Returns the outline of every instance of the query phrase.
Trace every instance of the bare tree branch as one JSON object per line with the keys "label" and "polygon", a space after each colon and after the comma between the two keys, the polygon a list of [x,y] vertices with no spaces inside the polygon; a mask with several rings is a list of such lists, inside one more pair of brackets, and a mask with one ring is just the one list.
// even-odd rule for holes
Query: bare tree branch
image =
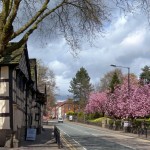
{"label": "bare tree branch", "polygon": [[19,5],[21,1],[19,0],[14,0],[13,4],[14,2],[12,10],[7,20],[6,25],[7,27],[12,25],[13,22],[17,14],[17,13],[19,6]]}
{"label": "bare tree branch", "polygon": [[7,18],[9,13],[9,8],[10,0],[8,0],[8,2],[7,0],[3,6],[2,10],[3,18],[4,23],[6,23]]}
{"label": "bare tree branch", "polygon": [[37,12],[33,18],[30,19],[32,20],[29,20],[26,24],[22,26],[23,27],[18,30],[19,31],[14,32],[14,33],[11,38],[12,39],[19,35],[29,28],[37,19],[47,8],[47,6],[50,0],[45,0],[45,1],[41,9]]}

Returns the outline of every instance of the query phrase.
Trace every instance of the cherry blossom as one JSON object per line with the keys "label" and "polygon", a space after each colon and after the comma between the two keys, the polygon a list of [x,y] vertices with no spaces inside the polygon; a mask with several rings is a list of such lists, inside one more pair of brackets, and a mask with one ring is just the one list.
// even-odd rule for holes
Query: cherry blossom
{"label": "cherry blossom", "polygon": [[107,100],[107,96],[106,92],[94,92],[96,93],[91,93],[89,97],[89,100],[85,110],[87,111],[85,112],[91,113],[100,112],[104,113],[106,108],[106,105],[105,107]]}

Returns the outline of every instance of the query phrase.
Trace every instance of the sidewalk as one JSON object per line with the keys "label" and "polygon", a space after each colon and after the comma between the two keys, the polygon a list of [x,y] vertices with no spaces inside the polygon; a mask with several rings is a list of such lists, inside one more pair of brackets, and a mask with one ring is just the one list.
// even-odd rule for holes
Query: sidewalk
{"label": "sidewalk", "polygon": [[[43,128],[43,130],[41,134],[37,135],[36,140],[34,141],[23,141],[22,140],[21,145],[18,149],[17,147],[17,150],[28,150],[26,149],[31,150],[57,150],[59,149],[57,143],[55,141],[53,131],[53,126],[46,126],[46,124]],[[62,147],[61,150],[64,150]]]}

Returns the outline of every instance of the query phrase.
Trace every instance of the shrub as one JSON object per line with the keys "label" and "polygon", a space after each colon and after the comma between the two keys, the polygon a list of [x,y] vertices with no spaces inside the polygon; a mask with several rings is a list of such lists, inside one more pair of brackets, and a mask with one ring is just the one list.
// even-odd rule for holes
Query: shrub
{"label": "shrub", "polygon": [[91,120],[103,117],[104,115],[104,114],[97,112],[93,113],[87,114],[86,113],[88,120]]}
{"label": "shrub", "polygon": [[118,127],[122,126],[121,125],[121,120],[115,120],[115,125]]}
{"label": "shrub", "polygon": [[73,112],[74,111],[71,111],[67,112],[67,116],[68,118],[71,114],[73,116],[77,116],[77,113]]}
{"label": "shrub", "polygon": [[108,122],[109,128],[111,128],[112,130],[114,121],[113,119],[109,119]]}

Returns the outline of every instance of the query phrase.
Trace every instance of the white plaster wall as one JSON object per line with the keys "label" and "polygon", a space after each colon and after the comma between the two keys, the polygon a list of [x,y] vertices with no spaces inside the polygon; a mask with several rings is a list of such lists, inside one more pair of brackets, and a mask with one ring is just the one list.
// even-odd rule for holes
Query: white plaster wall
{"label": "white plaster wall", "polygon": [[61,107],[59,107],[58,110],[58,117],[61,117],[62,115],[61,111]]}
{"label": "white plaster wall", "polygon": [[0,100],[0,113],[9,113],[9,100]]}
{"label": "white plaster wall", "polygon": [[4,66],[5,67],[1,67],[1,77],[0,78],[3,79],[8,79],[9,77],[9,73],[7,65],[6,67]]}
{"label": "white plaster wall", "polygon": [[10,129],[10,118],[8,117],[0,117],[0,129]]}
{"label": "white plaster wall", "polygon": [[[10,118],[8,117],[0,117],[0,129],[10,129],[10,125],[9,127],[10,123]],[[0,113],[9,113],[9,100],[0,100]]]}
{"label": "white plaster wall", "polygon": [[0,82],[0,96],[9,96],[9,83],[7,82]]}
{"label": "white plaster wall", "polygon": [[[9,96],[9,83],[7,82],[0,82],[0,96]],[[0,117],[0,129],[10,129],[10,118],[8,117]],[[0,100],[0,113],[9,113],[9,101],[7,100]],[[1,67],[1,75],[0,79],[9,79],[9,68],[6,66],[7,67],[3,66],[5,67]]]}
{"label": "white plaster wall", "polygon": [[[7,82],[1,82],[0,85],[0,96],[9,96],[9,83]],[[9,79],[9,74],[8,67],[1,67],[1,75],[0,79]]]}

